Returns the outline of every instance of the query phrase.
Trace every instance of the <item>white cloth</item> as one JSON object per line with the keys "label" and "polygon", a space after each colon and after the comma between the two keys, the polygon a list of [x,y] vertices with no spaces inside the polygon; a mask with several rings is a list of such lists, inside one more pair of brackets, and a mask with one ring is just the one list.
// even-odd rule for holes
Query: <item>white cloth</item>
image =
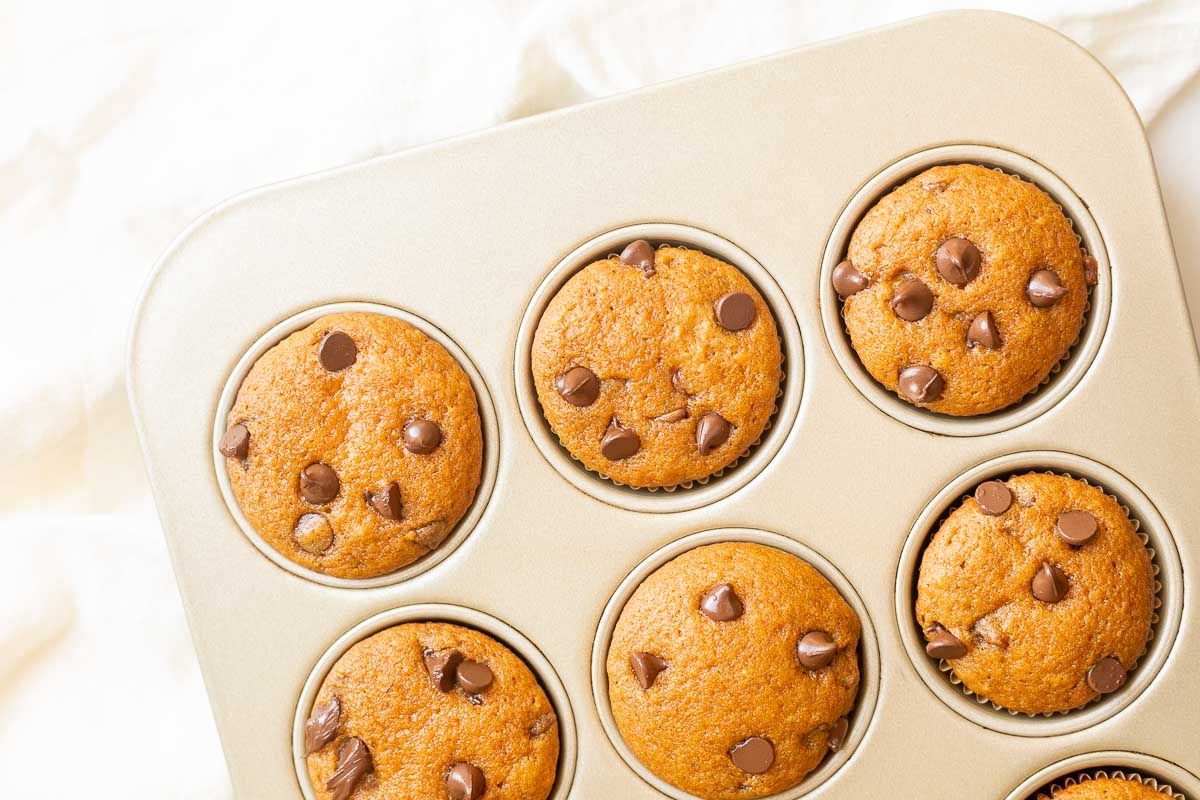
{"label": "white cloth", "polygon": [[[7,444],[0,466],[0,733],[0,797],[225,798],[232,796],[132,432],[123,383],[124,338],[138,291],[153,261],[192,218],[238,190],[938,9],[941,2],[746,3],[739,0],[547,2],[325,4],[315,13],[298,4],[143,2],[78,3],[0,0],[0,308],[5,325],[0,342],[0,426]],[[1166,108],[1172,134],[1158,154],[1169,199],[1181,225],[1196,217],[1200,177],[1193,153],[1200,101],[1172,101],[1184,89],[1200,97],[1200,4],[1190,0],[1020,0],[997,6],[1049,22],[1089,48],[1115,72],[1150,125]],[[1190,253],[1181,253],[1190,289],[1200,292],[1200,243],[1188,225]]]}

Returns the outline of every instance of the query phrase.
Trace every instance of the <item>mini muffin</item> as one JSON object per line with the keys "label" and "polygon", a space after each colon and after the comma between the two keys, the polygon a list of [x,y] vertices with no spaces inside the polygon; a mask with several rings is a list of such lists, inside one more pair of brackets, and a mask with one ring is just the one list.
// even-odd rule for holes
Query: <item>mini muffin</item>
{"label": "mini muffin", "polygon": [[1006,709],[1033,715],[1072,710],[1121,687],[1146,646],[1151,630],[1155,601],[1155,576],[1149,552],[1118,502],[1098,488],[1066,476],[1031,472],[1001,481],[986,481],[946,518],[922,554],[915,614],[928,642],[926,649],[931,657],[945,660],[966,689]]}
{"label": "mini muffin", "polygon": [[588,469],[633,487],[671,487],[708,477],[736,461],[761,436],[773,413],[782,377],[780,340],[770,310],[751,282],[737,268],[694,250],[677,247],[654,248],[640,240],[629,245],[620,256],[594,262],[578,272],[557,292],[540,319],[532,347],[532,375],[543,413],[564,447]]}
{"label": "mini muffin", "polygon": [[794,787],[845,739],[859,684],[858,645],[861,622],[832,585],[805,561],[780,550],[752,543],[730,542],[699,547],[675,558],[648,577],[628,600],[617,622],[607,658],[610,706],[624,742],[647,769],[669,784],[707,800],[763,797]]}
{"label": "mini muffin", "polygon": [[863,365],[876,380],[908,402],[947,415],[968,416],[997,411],[1018,402],[1042,383],[1076,340],[1083,324],[1089,285],[1096,281],[1096,262],[1082,252],[1071,225],[1055,202],[1038,187],[1017,177],[977,165],[961,164],[929,168],[881,199],[865,214],[852,235],[846,259],[833,272],[834,288],[844,301],[842,313],[854,349]]}
{"label": "mini muffin", "polygon": [[479,631],[443,623],[408,623],[389,628],[353,645],[333,666],[320,689],[304,729],[308,771],[317,800],[403,800],[429,798],[508,800],[545,800],[554,785],[559,747],[557,718],[548,699],[529,668],[505,646]]}
{"label": "mini muffin", "polygon": [[438,547],[469,508],[481,479],[482,436],[475,394],[463,369],[443,347],[406,322],[390,316],[368,313],[344,313],[326,316],[289,336],[259,357],[242,383],[227,421],[229,426],[219,445],[235,498],[248,521],[267,543],[286,558],[305,567],[341,578],[366,578],[395,571]]}
{"label": "mini muffin", "polygon": [[[1173,796],[1160,791],[1140,781],[1118,778],[1099,777],[1085,780],[1053,793],[1053,800],[1164,800]],[[1049,797],[1044,794],[1038,794],[1038,800]]]}

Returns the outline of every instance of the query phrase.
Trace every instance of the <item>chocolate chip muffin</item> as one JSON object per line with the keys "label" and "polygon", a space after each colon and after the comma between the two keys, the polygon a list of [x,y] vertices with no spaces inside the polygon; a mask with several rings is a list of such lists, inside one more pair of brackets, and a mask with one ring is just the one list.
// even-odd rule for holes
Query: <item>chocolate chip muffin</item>
{"label": "chocolate chip muffin", "polygon": [[460,800],[545,800],[554,785],[559,747],[557,719],[549,701],[529,668],[505,646],[479,631],[444,623],[408,623],[389,628],[355,644],[334,664],[319,691],[304,729],[308,771],[317,800],[408,800],[412,798],[445,798]]}
{"label": "chocolate chip muffin", "polygon": [[1120,687],[1148,644],[1155,604],[1155,577],[1150,555],[1119,503],[1098,488],[1062,475],[1029,473],[1002,480],[986,481],[946,518],[928,544],[920,566],[915,616],[927,639],[927,654],[946,661],[966,689],[1007,709],[1033,715],[1072,710]]}
{"label": "chocolate chip muffin", "polygon": [[618,618],[607,658],[610,703],[618,729],[633,754],[655,775],[682,790],[709,800],[762,797],[794,787],[845,739],[859,684],[858,648],[860,621],[834,587],[805,561],[779,550],[758,544],[732,542],[701,546],[682,555],[655,571],[635,591]]}
{"label": "chocolate chip muffin", "polygon": [[1174,797],[1139,781],[1121,778],[1099,777],[1085,780],[1055,792],[1051,795],[1041,794],[1037,796],[1038,800],[1047,800],[1051,797],[1055,800],[1163,800]]}
{"label": "chocolate chip muffin", "polygon": [[908,402],[947,415],[968,416],[997,411],[1018,402],[1042,383],[1076,340],[1083,324],[1089,285],[1096,280],[1096,261],[1082,252],[1070,224],[1054,201],[1036,186],[1017,177],[975,164],[937,166],[918,175],[876,202],[853,232],[846,259],[833,270],[833,286],[843,301],[842,314],[854,348],[862,364],[876,380]]}
{"label": "chocolate chip muffin", "polygon": [[621,255],[597,261],[580,270],[556,294],[541,317],[532,346],[533,380],[543,413],[562,444],[589,469],[633,487],[671,487],[711,476],[738,459],[762,434],[773,413],[782,377],[780,340],[770,310],[750,281],[735,267],[694,250],[668,246],[655,249],[641,239],[627,246]]}
{"label": "chocolate chip muffin", "polygon": [[287,337],[260,357],[245,378],[227,420],[229,426],[219,444],[235,498],[250,524],[271,547],[293,562],[325,574],[345,578],[366,578],[395,571],[438,547],[469,508],[481,479],[482,435],[475,394],[463,369],[442,346],[404,321],[385,315],[357,312],[328,315]]}

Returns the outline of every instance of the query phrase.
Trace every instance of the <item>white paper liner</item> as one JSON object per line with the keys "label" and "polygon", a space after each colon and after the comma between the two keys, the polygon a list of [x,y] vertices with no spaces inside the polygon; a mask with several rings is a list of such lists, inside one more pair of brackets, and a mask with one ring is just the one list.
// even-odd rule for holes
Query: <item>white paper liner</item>
{"label": "white paper liner", "polygon": [[1120,768],[1097,768],[1080,772],[1055,781],[1032,796],[1029,800],[1050,800],[1066,788],[1098,778],[1107,778],[1132,781],[1143,784],[1152,789],[1163,794],[1165,798],[1174,798],[1174,800],[1189,800],[1182,792],[1175,791],[1173,787],[1150,776],[1144,776],[1134,771]]}
{"label": "white paper liner", "polygon": [[[1085,283],[1086,297],[1080,325],[1075,337],[1060,357],[1051,367],[1044,378],[1020,399],[1006,406],[976,415],[952,415],[942,413],[899,399],[909,405],[935,416],[953,419],[974,419],[986,417],[991,414],[1012,410],[1033,398],[1054,379],[1068,361],[1079,342],[1083,337],[1088,325],[1092,293],[1096,285],[1087,281],[1085,269]],[[1074,219],[1043,186],[1016,172],[991,165],[964,160],[955,163],[982,166],[1029,183],[1037,188],[1051,200],[1067,221],[1079,246],[1082,257],[1086,259],[1089,254],[1081,236],[1076,229]],[[937,166],[949,165],[945,163],[930,163],[880,195],[869,208],[868,212],[888,195],[922,173]],[[850,346],[850,350],[857,356],[844,316],[845,302],[838,296],[839,315],[843,322],[842,331]],[[846,240],[843,255],[848,248],[850,239],[858,227],[857,222]],[[863,365],[864,372],[874,380],[869,370]]]}
{"label": "white paper liner", "polygon": [[[1065,471],[1043,470],[1022,470],[1003,476],[997,476],[989,480],[1004,480],[1021,475],[1040,474],[1066,477],[1099,489],[1119,505],[1147,552],[1150,560],[1153,579],[1153,597],[1150,627],[1142,651],[1128,668],[1128,673],[1132,673],[1146,653],[1155,637],[1160,620],[1159,610],[1162,605],[1161,594],[1162,586],[1159,576],[1161,571],[1156,552],[1150,545],[1148,536],[1141,530],[1141,522],[1131,515],[1129,507],[1099,484],[1082,477],[1078,478]],[[1098,695],[1077,707],[1058,711],[1033,714],[1009,709],[972,691],[955,675],[951,664],[943,659],[938,661],[938,668],[952,685],[981,705],[987,704],[997,711],[1033,719],[1061,717],[1079,711],[1112,694]],[[953,511],[960,507],[971,495],[964,495],[959,503],[947,509],[930,531],[928,539],[932,538]],[[918,570],[921,559],[917,563]]]}
{"label": "white paper liner", "polygon": [[[779,400],[783,396],[788,377],[786,368],[787,360],[783,337],[778,331],[779,324],[775,311],[749,276],[736,264],[730,264],[750,282],[771,311],[777,330],[781,350],[780,379],[773,407],[759,436],[728,464],[704,477],[669,486],[657,487],[640,487],[624,483],[586,465],[563,443],[551,425],[550,428],[559,444],[571,459],[587,472],[620,487],[651,494],[658,492],[672,493],[680,489],[687,490],[697,486],[702,486],[730,472],[743,461],[761,444],[767,433],[773,426],[779,411]],[[672,247],[685,250],[694,249],[703,254],[710,255],[699,248],[690,248],[684,244],[676,242],[660,242],[657,248]],[[606,258],[619,258],[619,253],[609,253]]]}

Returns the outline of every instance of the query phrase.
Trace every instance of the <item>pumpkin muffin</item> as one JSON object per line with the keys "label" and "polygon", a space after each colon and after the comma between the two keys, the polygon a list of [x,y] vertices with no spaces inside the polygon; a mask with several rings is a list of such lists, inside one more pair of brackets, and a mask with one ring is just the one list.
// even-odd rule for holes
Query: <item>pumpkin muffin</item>
{"label": "pumpkin muffin", "polygon": [[554,785],[559,747],[557,719],[549,701],[529,668],[505,646],[479,631],[444,623],[408,623],[389,628],[355,644],[335,663],[322,684],[304,729],[308,771],[317,800],[408,800],[412,798],[447,798],[458,800],[545,800]]}
{"label": "pumpkin muffin", "polygon": [[393,572],[438,547],[469,508],[481,479],[482,435],[475,394],[463,369],[442,346],[403,320],[380,314],[353,312],[325,316],[280,342],[257,359],[240,387],[219,446],[235,498],[249,523],[272,548],[296,564],[339,578],[365,578]]}
{"label": "pumpkin muffin", "polygon": [[733,463],[761,436],[773,413],[782,378],[780,340],[769,307],[749,280],[735,267],[694,250],[669,246],[654,249],[641,239],[627,246],[621,255],[597,261],[581,269],[556,293],[539,321],[532,348],[533,381],[545,417],[565,448],[588,469],[633,487],[671,487],[705,478]]}
{"label": "pumpkin muffin", "polygon": [[988,480],[946,518],[922,554],[915,617],[927,640],[927,654],[946,661],[966,689],[1006,709],[1032,715],[1068,711],[1120,688],[1146,646],[1151,630],[1155,601],[1155,576],[1149,553],[1120,504],[1098,488],[1059,474],[1027,473],[1002,481]]}
{"label": "pumpkin muffin", "polygon": [[625,605],[616,624],[607,659],[610,704],[622,738],[641,763],[665,782],[707,800],[763,797],[797,786],[828,754],[844,743],[859,684],[858,645],[861,622],[836,589],[808,563],[781,550],[753,543],[729,542],[700,547],[682,554],[647,577]]}
{"label": "pumpkin muffin", "polygon": [[1051,797],[1055,800],[1164,800],[1173,796],[1153,788],[1147,784],[1134,780],[1119,778],[1098,777],[1087,779],[1049,795],[1042,793],[1037,796],[1037,800],[1047,800]]}
{"label": "pumpkin muffin", "polygon": [[845,260],[833,270],[833,286],[843,301],[842,316],[859,360],[877,381],[909,403],[946,415],[968,416],[997,411],[1018,402],[1042,383],[1076,340],[1083,324],[1089,285],[1096,281],[1096,261],[1082,252],[1071,225],[1054,201],[1036,186],[1017,177],[974,164],[938,166],[921,173],[879,200],[855,227]]}

